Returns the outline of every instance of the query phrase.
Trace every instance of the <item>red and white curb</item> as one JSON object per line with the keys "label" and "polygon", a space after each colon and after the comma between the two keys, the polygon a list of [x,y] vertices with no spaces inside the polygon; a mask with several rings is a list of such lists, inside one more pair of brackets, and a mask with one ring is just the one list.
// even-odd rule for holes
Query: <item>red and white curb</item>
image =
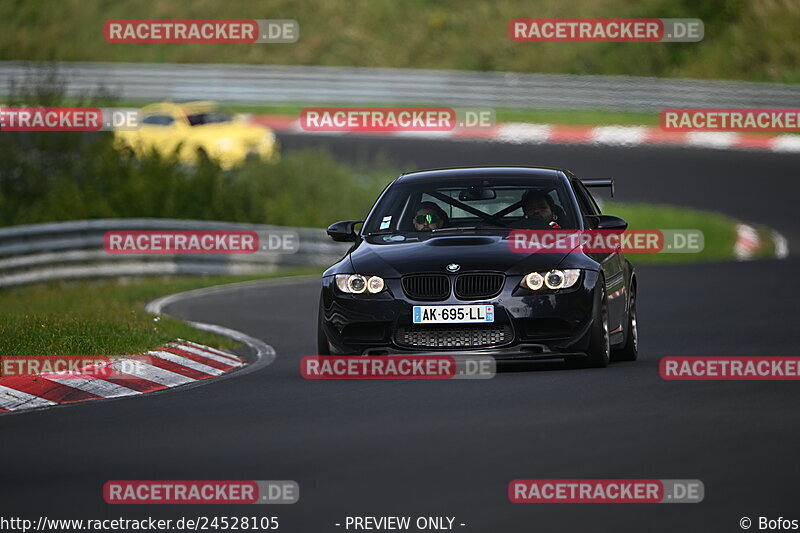
{"label": "red and white curb", "polygon": [[791,153],[800,152],[800,135],[792,134],[770,135],[747,134],[731,132],[667,132],[657,127],[608,125],[604,126],[575,126],[510,122],[479,130],[458,129],[432,132],[418,131],[372,132],[315,132],[303,130],[298,117],[283,115],[255,115],[250,120],[278,131],[319,135],[368,135],[431,139],[459,139],[517,144],[583,144],[607,146],[624,146],[629,147],[646,145],[745,150],[755,150]]}
{"label": "red and white curb", "polygon": [[[743,261],[755,258],[757,254],[763,247],[763,240],[756,229],[749,225],[739,223],[736,227],[737,236],[734,248],[734,254],[737,260]],[[773,230],[769,233],[774,247],[774,257],[780,259],[788,257],[788,242],[781,234]]]}
{"label": "red and white curb", "polygon": [[[88,401],[137,395],[153,392],[219,376],[243,366],[245,362],[234,354],[189,341],[178,340],[141,355],[146,357],[115,357],[111,365],[113,377],[97,377],[101,373],[86,367],[82,370],[86,375],[53,372],[33,375],[0,377],[0,413]],[[134,368],[136,374],[126,374],[123,369],[128,370]]]}
{"label": "red and white curb", "polygon": [[[140,356],[120,357],[113,361],[114,376],[106,379],[97,377],[95,372],[84,378],[71,374],[67,377],[56,373],[0,378],[0,414],[10,415],[32,409],[53,407],[93,400],[121,398],[169,390],[175,387],[197,385],[243,375],[260,370],[274,361],[276,356],[275,349],[267,343],[239,331],[215,324],[183,320],[192,327],[226,337],[247,346],[252,353],[252,359],[245,360],[231,353],[192,342],[179,339]],[[169,305],[189,299],[252,285],[256,281],[209,287],[163,296],[148,303],[144,310],[155,315],[168,315],[163,309]],[[136,375],[123,375],[122,369],[135,368]],[[276,279],[268,281],[276,283],[287,281]]]}
{"label": "red and white curb", "polygon": [[756,229],[751,226],[744,224],[737,224],[736,228],[737,238],[734,247],[734,251],[735,257],[739,260],[744,260],[751,259],[762,246],[760,238]]}
{"label": "red and white curb", "polygon": [[[130,362],[124,364],[123,357],[114,360],[115,368],[114,378],[102,379],[94,375],[83,378],[70,374],[67,380],[55,373],[32,376],[0,378],[0,414],[10,415],[31,409],[46,408],[92,400],[120,398],[165,391],[180,386],[187,387],[240,376],[258,371],[272,363],[277,355],[273,347],[258,339],[236,330],[215,324],[184,320],[185,323],[195,328],[229,338],[247,347],[251,353],[246,361],[231,353],[180,339],[145,354],[146,365],[140,357],[132,356],[137,375],[123,376],[120,370],[130,368]],[[169,305],[189,299],[265,284],[287,285],[304,282],[304,276],[296,279],[274,279],[235,283],[192,290],[160,297],[145,305],[145,311],[157,315],[169,315],[163,309]]]}

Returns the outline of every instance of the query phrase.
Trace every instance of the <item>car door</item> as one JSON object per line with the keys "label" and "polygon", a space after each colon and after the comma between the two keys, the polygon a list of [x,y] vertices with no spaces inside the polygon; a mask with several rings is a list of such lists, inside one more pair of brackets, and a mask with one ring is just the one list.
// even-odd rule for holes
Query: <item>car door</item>
{"label": "car door", "polygon": [[145,114],[139,134],[145,154],[154,148],[165,157],[171,155],[182,141],[181,131],[182,129],[179,124],[172,115],[164,111],[161,110]]}
{"label": "car door", "polygon": [[[625,259],[621,249],[614,252],[604,253],[591,253],[587,254],[601,265],[604,273],[609,315],[609,330],[612,336],[621,333],[624,321],[626,307],[625,302],[628,288],[625,273]],[[582,215],[600,215],[601,211],[587,189],[578,179],[573,179],[573,185]]]}

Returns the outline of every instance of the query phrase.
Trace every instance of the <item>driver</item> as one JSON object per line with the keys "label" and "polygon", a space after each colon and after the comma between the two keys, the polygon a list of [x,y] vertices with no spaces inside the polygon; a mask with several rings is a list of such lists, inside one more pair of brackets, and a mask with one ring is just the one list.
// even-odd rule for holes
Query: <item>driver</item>
{"label": "driver", "polygon": [[561,229],[558,220],[552,198],[545,191],[539,190],[528,190],[523,194],[521,199],[524,218],[514,225],[519,228],[527,228],[533,226],[544,224],[554,229]]}
{"label": "driver", "polygon": [[433,202],[427,201],[421,203],[413,219],[414,226],[417,231],[429,231],[442,228],[446,226],[448,221],[447,215],[442,208]]}

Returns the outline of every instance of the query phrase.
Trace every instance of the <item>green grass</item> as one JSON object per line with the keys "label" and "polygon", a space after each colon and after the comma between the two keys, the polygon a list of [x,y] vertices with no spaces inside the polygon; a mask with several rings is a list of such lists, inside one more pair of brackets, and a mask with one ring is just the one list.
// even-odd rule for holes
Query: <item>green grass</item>
{"label": "green grass", "polygon": [[629,260],[636,264],[641,263],[679,263],[703,261],[728,260],[734,257],[733,251],[736,238],[736,220],[722,214],[686,208],[663,205],[610,203],[603,205],[603,213],[618,216],[628,221],[630,229],[700,229],[704,235],[704,250],[699,253],[632,253],[626,254]]}
{"label": "green grass", "polygon": [[240,281],[319,273],[317,268],[296,268],[259,276],[233,276],[185,277],[64,282],[55,282],[0,289],[0,355],[120,355],[141,353],[169,341],[181,338],[220,348],[233,348],[237,343],[222,336],[198,330],[177,320],[165,317],[156,320],[142,308],[147,302],[160,296],[197,288]]}
{"label": "green grass", "polygon": [[[26,0],[7,0],[0,4],[0,58],[21,60],[244,63],[255,64],[357,66],[509,71],[519,72],[621,75],[800,82],[800,42],[795,35],[800,22],[800,5],[790,0],[573,0],[542,0],[534,4],[525,0],[441,0],[434,2],[423,0],[354,0],[346,2],[311,0],[244,0],[226,3],[213,0],[155,0],[150,2],[86,0],[61,0],[57,2],[33,2]],[[706,27],[704,41],[697,43],[514,43],[508,38],[507,25],[512,18],[616,17],[702,18]],[[300,40],[292,44],[108,44],[102,36],[103,23],[109,19],[136,19],[140,18],[170,19],[241,18],[296,19],[300,25]]]}

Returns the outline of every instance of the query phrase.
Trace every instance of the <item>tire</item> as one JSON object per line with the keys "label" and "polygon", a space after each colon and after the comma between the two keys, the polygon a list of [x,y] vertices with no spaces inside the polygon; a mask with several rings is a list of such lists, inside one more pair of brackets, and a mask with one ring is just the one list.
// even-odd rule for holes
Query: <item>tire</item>
{"label": "tire", "polygon": [[[587,358],[584,362],[584,367],[597,368],[602,368],[607,367],[610,361],[610,338],[608,324],[608,308],[605,288],[603,285],[600,290],[600,298],[594,309],[589,348],[587,352]],[[605,283],[602,279],[598,283]]]}
{"label": "tire", "polygon": [[638,357],[638,322],[636,308],[636,291],[635,287],[631,291],[629,305],[629,309],[627,318],[626,339],[623,346],[613,352],[613,361],[635,361]]}
{"label": "tire", "polygon": [[201,147],[196,148],[196,166],[203,166],[213,164],[213,162],[207,151]]}
{"label": "tire", "polygon": [[324,315],[322,301],[322,296],[320,296],[320,302],[318,314],[317,343],[317,355],[331,355],[329,342],[325,333],[323,323]]}

